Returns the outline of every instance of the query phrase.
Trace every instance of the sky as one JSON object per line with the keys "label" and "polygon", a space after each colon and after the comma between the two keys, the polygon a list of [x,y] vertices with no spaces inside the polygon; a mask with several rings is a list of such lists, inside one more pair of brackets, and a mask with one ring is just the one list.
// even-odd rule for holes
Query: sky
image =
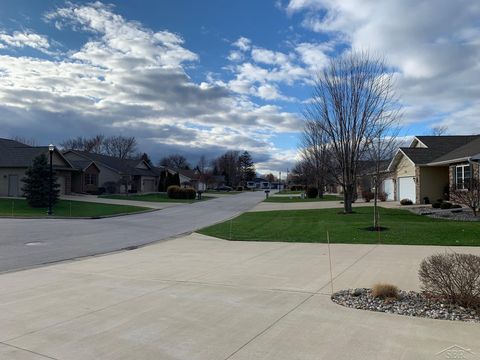
{"label": "sky", "polygon": [[449,134],[480,134],[480,2],[475,0],[244,0],[240,1],[208,0],[158,0],[93,2],[45,0],[1,0],[0,5],[0,137],[35,139],[38,144],[58,144],[68,138],[98,134],[136,136],[140,151],[146,151],[154,161],[171,153],[181,153],[194,163],[202,155],[212,158],[228,150],[250,151],[260,172],[285,171],[292,168],[298,157],[299,138],[303,125],[302,114],[311,96],[314,77],[330,60],[352,49],[364,50],[384,56],[395,75],[395,87],[403,107],[402,136],[430,134],[434,126],[447,126]]}

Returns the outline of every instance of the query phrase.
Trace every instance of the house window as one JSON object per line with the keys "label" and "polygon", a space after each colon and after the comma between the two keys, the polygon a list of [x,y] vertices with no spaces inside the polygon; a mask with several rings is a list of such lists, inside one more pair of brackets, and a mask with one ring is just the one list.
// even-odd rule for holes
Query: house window
{"label": "house window", "polygon": [[467,189],[468,187],[468,183],[471,178],[471,166],[469,165],[460,165],[456,166],[456,176],[455,180],[456,188],[459,189]]}
{"label": "house window", "polygon": [[98,183],[98,175],[96,174],[90,174],[86,173],[84,178],[85,180],[85,185],[97,185]]}

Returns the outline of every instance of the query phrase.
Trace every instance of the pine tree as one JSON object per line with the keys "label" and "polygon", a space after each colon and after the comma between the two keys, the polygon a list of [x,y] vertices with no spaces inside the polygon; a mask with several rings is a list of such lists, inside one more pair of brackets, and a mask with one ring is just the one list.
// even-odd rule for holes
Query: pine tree
{"label": "pine tree", "polygon": [[181,186],[180,185],[180,177],[178,171],[173,177],[173,185]]}
{"label": "pine tree", "polygon": [[[22,180],[25,184],[22,189],[27,199],[29,205],[36,208],[47,207],[49,204],[50,182],[50,173],[49,164],[46,156],[43,154],[34,159],[31,166],[26,171],[26,175]],[[59,195],[59,188],[60,186],[57,181],[55,174],[52,175],[52,205],[57,202]]]}
{"label": "pine tree", "polygon": [[166,180],[168,172],[166,171],[161,171],[159,180],[158,189],[159,192],[165,192],[167,188],[166,185]]}
{"label": "pine tree", "polygon": [[255,166],[251,156],[248,152],[249,151],[245,151],[240,155],[239,160],[239,167],[242,185],[245,186],[247,182],[252,180],[255,178],[256,174]]}

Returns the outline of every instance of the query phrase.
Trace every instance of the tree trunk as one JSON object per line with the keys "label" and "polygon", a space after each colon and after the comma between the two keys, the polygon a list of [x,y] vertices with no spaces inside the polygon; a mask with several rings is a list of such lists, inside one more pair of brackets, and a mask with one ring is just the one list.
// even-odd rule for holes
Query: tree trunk
{"label": "tree trunk", "polygon": [[378,229],[379,227],[379,220],[377,203],[378,201],[378,187],[376,183],[375,182],[374,199],[374,229]]}
{"label": "tree trunk", "polygon": [[353,200],[354,194],[354,186],[352,185],[347,185],[344,189],[344,213],[349,214],[353,212],[352,207]]}

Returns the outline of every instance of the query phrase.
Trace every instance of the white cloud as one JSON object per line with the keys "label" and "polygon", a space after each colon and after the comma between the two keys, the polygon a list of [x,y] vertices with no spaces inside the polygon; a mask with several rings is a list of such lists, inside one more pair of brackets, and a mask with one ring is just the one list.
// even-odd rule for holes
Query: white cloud
{"label": "white cloud", "polygon": [[[270,140],[277,132],[289,132],[297,130],[300,121],[297,115],[287,112],[276,106],[259,106],[243,96],[233,95],[225,83],[214,80],[211,74],[200,84],[193,82],[185,70],[187,66],[200,61],[198,55],[187,49],[181,36],[168,31],[155,32],[114,13],[113,8],[95,2],[86,6],[69,4],[48,14],[46,18],[60,28],[71,27],[75,30],[89,32],[89,38],[84,45],[65,54],[63,58],[51,59],[0,55],[0,111],[4,120],[0,131],[2,136],[35,136],[46,141],[58,142],[68,137],[98,133],[123,133],[137,136],[145,151],[154,151],[154,157],[163,151],[180,151],[191,155],[199,152],[212,153],[242,147],[254,153],[270,153],[274,147]],[[260,90],[264,96],[275,96],[275,89],[266,85]],[[243,39],[237,43],[245,49],[250,45],[248,39]]]}
{"label": "white cloud", "polygon": [[370,0],[291,0],[286,8],[288,14],[302,13],[304,17],[303,25],[309,29],[326,35],[353,48],[365,49],[385,55],[390,64],[399,70],[398,83],[399,94],[409,109],[414,107],[416,114],[423,114],[425,117],[412,120],[422,121],[426,118],[437,118],[459,133],[478,132],[478,117],[472,114],[480,114],[480,104],[477,99],[480,88],[480,66],[478,60],[480,56],[480,2],[473,0],[443,1],[431,0],[419,2],[415,0],[394,0],[390,1]]}
{"label": "white cloud", "polygon": [[0,34],[0,48],[13,47],[23,48],[24,47],[30,47],[43,52],[47,52],[50,47],[50,44],[46,36],[37,34],[29,31],[25,31],[21,32],[19,31],[15,31],[10,35],[4,32]]}
{"label": "white cloud", "polygon": [[240,50],[245,52],[246,51],[250,50],[251,46],[251,40],[245,37],[241,37],[235,41],[232,45]]}

